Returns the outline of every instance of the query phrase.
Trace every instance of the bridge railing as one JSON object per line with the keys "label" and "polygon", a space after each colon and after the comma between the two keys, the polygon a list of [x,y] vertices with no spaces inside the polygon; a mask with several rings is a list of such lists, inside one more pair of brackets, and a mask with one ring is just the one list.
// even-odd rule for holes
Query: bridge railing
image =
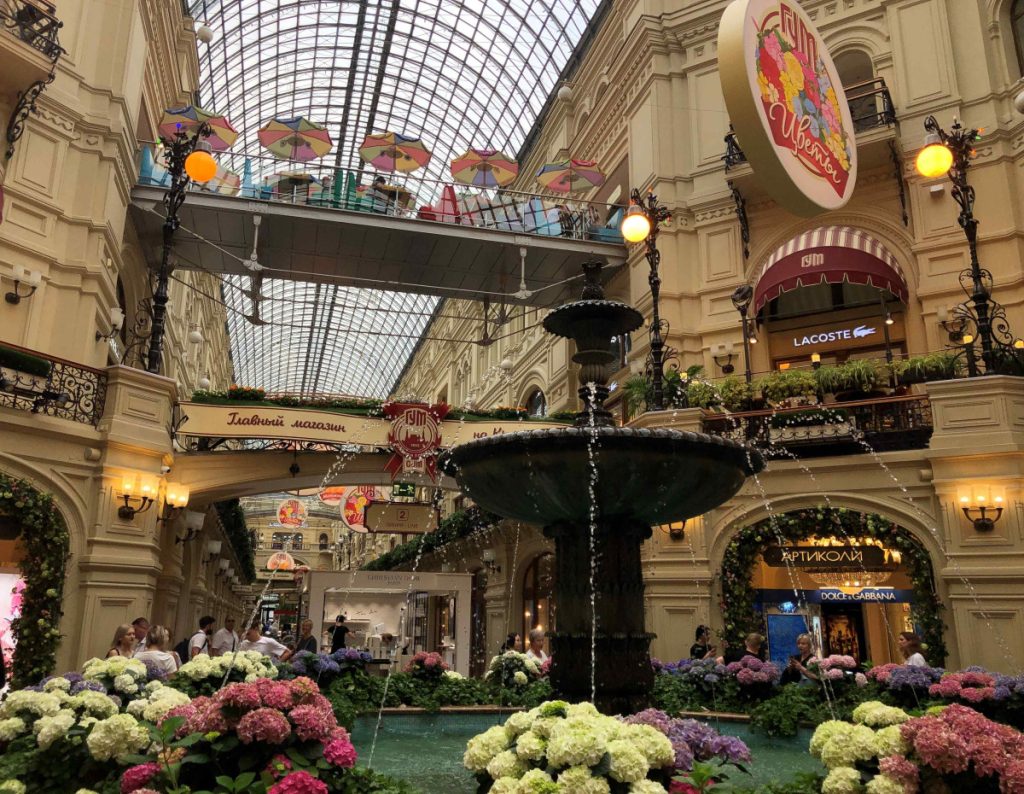
{"label": "bridge railing", "polygon": [[[485,189],[408,174],[387,174],[334,167],[323,163],[292,163],[272,157],[225,152],[214,154],[219,166],[218,173],[210,182],[191,186],[193,190],[273,203],[356,212],[542,236],[592,240],[623,245],[620,225],[625,207],[546,192],[529,192],[500,188]],[[161,145],[146,142],[140,152],[138,184],[164,187],[169,186],[169,176],[164,168]]]}

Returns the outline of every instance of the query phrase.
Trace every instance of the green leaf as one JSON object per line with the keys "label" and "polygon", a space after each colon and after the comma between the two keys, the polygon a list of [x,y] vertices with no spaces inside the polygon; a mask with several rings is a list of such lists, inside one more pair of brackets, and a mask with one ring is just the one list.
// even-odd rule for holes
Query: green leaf
{"label": "green leaf", "polygon": [[232,792],[235,792],[234,781],[231,777],[224,775],[216,776],[215,780],[218,785]]}
{"label": "green leaf", "polygon": [[235,780],[236,790],[241,791],[248,787],[256,778],[256,774],[253,772],[246,772],[239,775]]}
{"label": "green leaf", "polygon": [[295,764],[301,768],[306,768],[310,766],[310,763],[306,756],[293,747],[286,748],[286,754]]}
{"label": "green leaf", "polygon": [[179,740],[172,742],[170,746],[177,748],[183,748],[190,747],[203,739],[203,734],[199,733],[194,733],[186,736]]}
{"label": "green leaf", "polygon": [[198,763],[203,764],[210,763],[210,756],[202,753],[195,753],[184,756],[181,761],[182,765],[190,763]]}

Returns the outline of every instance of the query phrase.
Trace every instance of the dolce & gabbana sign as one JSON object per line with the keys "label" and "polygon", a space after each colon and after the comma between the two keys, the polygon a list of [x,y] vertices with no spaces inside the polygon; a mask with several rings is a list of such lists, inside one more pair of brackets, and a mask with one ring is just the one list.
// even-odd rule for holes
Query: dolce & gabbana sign
{"label": "dolce & gabbana sign", "polygon": [[733,0],[723,14],[718,33],[718,67],[726,105],[739,143],[762,187],[780,204],[794,213],[808,217],[845,206],[854,189],[857,172],[857,154],[853,122],[838,73],[819,32],[796,0]]}

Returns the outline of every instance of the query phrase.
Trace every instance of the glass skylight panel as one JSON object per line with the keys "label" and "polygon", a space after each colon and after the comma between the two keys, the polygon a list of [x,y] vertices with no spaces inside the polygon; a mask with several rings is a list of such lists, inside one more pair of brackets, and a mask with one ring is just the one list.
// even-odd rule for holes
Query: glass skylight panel
{"label": "glass skylight panel", "polygon": [[[361,167],[358,149],[367,133],[389,131],[421,137],[433,155],[427,166],[410,175],[411,181],[450,181],[449,162],[470,146],[498,148],[515,155],[601,0],[211,0],[188,0],[193,17],[214,29],[213,42],[199,45],[201,77],[199,104],[226,115],[241,133],[233,151],[241,155],[264,156],[256,132],[270,117],[302,115],[326,125],[337,147],[319,165],[360,172],[364,182],[372,179],[372,169]],[[341,287],[265,279],[259,316],[270,325],[252,325],[244,316],[252,313],[252,301],[236,288],[226,287],[237,380],[269,389],[385,396],[398,376],[437,303],[437,298]],[[248,289],[249,277],[234,277],[231,282]],[[282,162],[280,171],[302,167]],[[419,203],[428,203],[434,196],[418,195]],[[257,175],[268,171],[253,162]]]}

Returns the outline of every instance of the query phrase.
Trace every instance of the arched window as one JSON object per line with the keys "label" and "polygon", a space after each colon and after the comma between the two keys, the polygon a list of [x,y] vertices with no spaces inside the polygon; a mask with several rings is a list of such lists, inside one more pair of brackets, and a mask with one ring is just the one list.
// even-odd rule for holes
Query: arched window
{"label": "arched window", "polygon": [[534,559],[527,568],[524,576],[522,594],[524,615],[523,630],[524,643],[528,632],[536,627],[546,631],[555,630],[556,616],[555,591],[555,556],[551,553],[543,553]]}
{"label": "arched window", "polygon": [[870,84],[874,78],[873,67],[870,56],[866,52],[858,50],[848,50],[836,55],[834,62],[841,82],[846,92],[855,131],[879,126],[878,116],[881,110],[879,97],[871,92],[872,88]]}
{"label": "arched window", "polygon": [[1013,33],[1013,37],[1018,61],[1018,65],[1022,73],[1024,73],[1024,0],[1014,0],[1011,10],[1011,24]]}
{"label": "arched window", "polygon": [[292,538],[293,542],[293,548],[297,549],[301,549],[303,546],[303,537],[302,533],[295,533]]}
{"label": "arched window", "polygon": [[539,389],[534,389],[527,398],[525,407],[529,415],[535,417],[543,417],[547,415],[547,405],[544,393]]}
{"label": "arched window", "polygon": [[321,533],[319,536],[319,547],[321,551],[325,550],[329,550],[330,545],[327,533]]}
{"label": "arched window", "polygon": [[119,275],[116,282],[116,294],[118,305],[124,316],[124,320],[121,328],[119,332],[120,339],[123,345],[127,344],[127,336],[129,325],[129,319],[126,295],[123,282]]}

